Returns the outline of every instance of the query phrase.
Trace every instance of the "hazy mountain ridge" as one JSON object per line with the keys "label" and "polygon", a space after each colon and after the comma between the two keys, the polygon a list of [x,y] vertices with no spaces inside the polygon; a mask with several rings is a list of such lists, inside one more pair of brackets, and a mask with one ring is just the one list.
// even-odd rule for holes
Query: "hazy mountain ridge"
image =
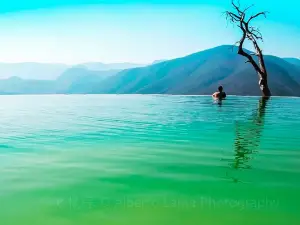
{"label": "hazy mountain ridge", "polygon": [[85,63],[77,65],[78,67],[82,67],[87,69],[90,70],[99,71],[116,70],[121,70],[133,68],[146,66],[146,64],[125,63],[112,63],[108,64],[97,62],[87,62],[89,63]]}
{"label": "hazy mountain ridge", "polygon": [[285,61],[289,62],[289,63],[294,65],[300,68],[300,59],[296,58],[284,58]]}
{"label": "hazy mountain ridge", "polygon": [[74,67],[65,71],[55,80],[40,80],[24,79],[17,77],[12,77],[8,79],[0,80],[0,94],[58,94],[79,93],[83,93],[87,92],[92,86],[96,85],[102,81],[106,78],[115,74],[120,71],[111,70],[109,71],[91,71],[81,68]]}
{"label": "hazy mountain ridge", "polygon": [[153,61],[151,65],[157,64],[165,61],[169,61],[167,60],[156,60],[154,61]]}
{"label": "hazy mountain ridge", "polygon": [[51,63],[43,63],[26,62],[22,63],[0,63],[0,79],[7,79],[15,76],[19,77],[23,79],[46,80],[53,80],[57,79],[60,75],[70,69],[73,69],[74,67],[88,70],[97,71],[101,71],[120,70],[132,68],[145,66],[145,65],[130,63],[118,63],[106,64],[98,62],[78,64],[78,65],[55,64]]}
{"label": "hazy mountain ridge", "polygon": [[[160,61],[151,65],[121,70],[117,70],[95,71],[87,69],[83,64],[67,69],[55,80],[42,81],[21,79],[15,77],[4,80],[0,80],[0,94],[51,94],[60,93],[73,94],[77,93],[84,94],[95,93],[126,94],[210,94],[215,91],[217,86],[223,84],[228,94],[241,95],[261,95],[260,91],[258,87],[258,79],[256,73],[250,64],[245,64],[245,59],[236,53],[237,49],[232,49],[232,46],[225,45],[210,49],[172,60]],[[300,96],[300,67],[286,59],[266,55],[265,59],[269,75],[269,84],[272,91],[273,95],[294,96]]]}
{"label": "hazy mountain ridge", "polygon": [[49,80],[55,79],[61,75],[69,66],[68,66],[64,64],[54,64],[27,62],[25,63],[0,63],[0,79],[6,79],[12,77],[17,76],[23,79]]}

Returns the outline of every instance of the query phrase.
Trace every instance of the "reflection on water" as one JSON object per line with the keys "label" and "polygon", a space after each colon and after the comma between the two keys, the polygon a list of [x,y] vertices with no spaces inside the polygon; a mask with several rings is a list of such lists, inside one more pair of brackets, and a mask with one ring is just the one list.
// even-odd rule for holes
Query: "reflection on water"
{"label": "reflection on water", "polygon": [[300,135],[300,98],[280,98],[274,97],[269,101],[265,99],[231,96],[220,105],[212,103],[211,96],[109,95],[50,95],[48,96],[0,96],[0,185],[0,225],[71,225],[96,225],[100,224],[119,225],[135,224],[152,225],[178,225],[211,224],[215,225],[250,224],[294,225],[299,223],[300,219],[298,207],[300,200]]}
{"label": "reflection on water", "polygon": [[[236,170],[243,169],[251,169],[250,161],[252,158],[254,153],[257,153],[259,147],[261,135],[262,131],[263,131],[266,108],[269,98],[262,97],[259,101],[257,108],[253,112],[251,116],[245,121],[236,121],[235,126],[235,133],[236,135],[234,145],[234,158],[230,164],[231,168]],[[240,182],[240,180],[236,177],[230,177],[235,182]]]}

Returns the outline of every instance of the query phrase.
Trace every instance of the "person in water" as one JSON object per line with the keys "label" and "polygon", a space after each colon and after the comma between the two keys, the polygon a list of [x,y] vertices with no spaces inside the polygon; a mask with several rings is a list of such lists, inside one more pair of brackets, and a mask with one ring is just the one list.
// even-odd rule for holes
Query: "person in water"
{"label": "person in water", "polygon": [[215,98],[221,99],[225,99],[226,98],[226,94],[227,93],[223,92],[223,87],[221,86],[218,87],[218,92],[215,92],[212,96]]}

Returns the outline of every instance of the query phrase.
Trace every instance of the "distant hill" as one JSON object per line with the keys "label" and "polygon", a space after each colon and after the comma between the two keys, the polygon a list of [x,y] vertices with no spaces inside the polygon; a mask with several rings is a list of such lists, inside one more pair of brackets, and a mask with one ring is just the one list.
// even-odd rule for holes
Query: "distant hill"
{"label": "distant hill", "polygon": [[38,80],[24,79],[17,77],[12,77],[8,79],[0,80],[0,94],[59,94],[63,93],[67,94],[78,93],[85,93],[87,92],[106,78],[113,75],[119,71],[90,71],[82,68],[78,68],[74,67],[67,70],[62,74],[55,80]]}
{"label": "distant hill", "polygon": [[0,63],[0,79],[4,79],[12,77],[17,76],[23,79],[48,80],[53,80],[55,79],[65,71],[69,66],[62,64],[57,64],[37,63],[33,63],[29,62],[27,63]]}
{"label": "distant hill", "polygon": [[300,59],[294,58],[285,58],[283,59],[290,63],[300,67]]}
{"label": "distant hill", "polygon": [[[226,92],[230,95],[261,95],[258,85],[258,78],[256,73],[250,64],[245,64],[245,59],[237,54],[237,49],[230,46],[221,46],[203,51],[180,58],[159,62],[146,66],[133,68],[122,70],[117,69],[100,71],[88,69],[86,66],[80,65],[70,68],[65,69],[55,80],[32,80],[13,77],[4,80],[0,80],[0,94],[49,94],[62,93],[73,94],[77,93],[86,94],[90,93],[121,94],[181,94],[185,95],[194,94],[210,94],[215,91],[218,85],[223,85]],[[265,60],[269,75],[269,84],[273,95],[288,96],[300,96],[300,67],[286,59],[266,55]]]}
{"label": "distant hill", "polygon": [[92,89],[97,86],[105,79],[118,73],[120,70],[97,71],[88,70],[83,68],[78,67],[74,67],[65,71],[56,81],[56,92],[61,93],[89,93],[91,89]]}
{"label": "distant hill", "polygon": [[[152,94],[156,93],[163,94],[210,94],[215,91],[217,86],[223,84],[228,94],[241,95],[261,95],[258,85],[258,80],[257,75],[250,64],[245,64],[245,59],[237,54],[237,48],[232,50],[232,46],[221,46],[180,58],[145,67],[126,70],[122,71],[115,76],[109,78],[103,81],[97,88],[92,91],[94,93],[129,93]],[[266,56],[265,59],[269,74],[269,85],[274,95],[294,96],[300,96],[300,75],[299,71],[295,66],[280,58],[272,56]]]}
{"label": "distant hill", "polygon": [[25,80],[18,77],[13,77],[4,80],[0,80],[0,93],[3,94],[50,94],[55,93],[55,81],[45,80]]}
{"label": "distant hill", "polygon": [[114,63],[106,64],[98,62],[88,62],[90,63],[86,63],[77,65],[79,67],[81,67],[90,70],[99,71],[116,70],[120,70],[133,68],[147,66],[142,64],[126,63]]}
{"label": "distant hill", "polygon": [[[19,77],[23,79],[46,80],[55,80],[63,73],[67,70],[73,68],[73,66],[62,64],[40,63],[33,63],[30,62],[26,63],[0,63],[0,79],[6,79],[14,76]],[[98,62],[94,62],[92,63],[88,63],[76,65],[76,67],[88,70],[97,71],[121,70],[126,69],[139,67],[146,66],[138,64],[130,63],[118,63],[106,64]]]}
{"label": "distant hill", "polygon": [[152,62],[152,65],[157,64],[168,60],[156,60]]}

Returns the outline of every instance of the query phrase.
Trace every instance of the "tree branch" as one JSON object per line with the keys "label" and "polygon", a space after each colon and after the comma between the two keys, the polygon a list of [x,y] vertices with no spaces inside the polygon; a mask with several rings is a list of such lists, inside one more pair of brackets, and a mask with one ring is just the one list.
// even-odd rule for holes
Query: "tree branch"
{"label": "tree branch", "polygon": [[238,0],[237,3],[238,1],[238,5],[235,4],[234,0],[232,0],[232,4],[240,16],[244,15],[243,14],[243,13],[240,9],[240,1]]}
{"label": "tree branch", "polygon": [[[242,32],[242,38],[234,44],[237,45],[238,43],[238,54],[243,56],[247,58],[247,61],[244,63],[251,63],[254,68],[259,76],[259,85],[262,92],[264,96],[270,96],[271,93],[268,87],[267,78],[267,73],[262,51],[258,45],[258,41],[263,41],[263,37],[259,29],[253,26],[249,26],[249,23],[254,19],[262,15],[266,16],[267,12],[260,12],[252,16],[248,19],[246,19],[246,13],[253,5],[249,6],[242,10],[239,2],[236,4],[234,0],[232,0],[232,4],[235,10],[234,12],[228,11],[225,12],[227,21],[229,21],[233,24],[240,28]],[[245,40],[251,41],[257,53],[250,53],[246,52],[243,48]],[[252,56],[258,56],[258,63],[254,60]],[[232,50],[233,48],[235,46],[232,46]]]}
{"label": "tree branch", "polygon": [[239,40],[239,45],[238,54],[239,54],[247,58],[250,63],[252,64],[256,71],[259,71],[257,72],[262,73],[261,69],[260,68],[251,55],[250,55],[243,50],[243,45],[247,37],[248,31],[248,23],[247,25],[244,21],[244,18],[245,14],[242,16],[242,20],[241,18],[239,26],[240,27],[243,33],[243,35],[240,41]]}
{"label": "tree branch", "polygon": [[254,4],[253,4],[248,7],[244,9],[243,13],[247,13],[245,12],[254,6]]}
{"label": "tree branch", "polygon": [[242,18],[243,17],[238,16],[235,14],[231,12],[228,12],[227,10],[226,15],[226,19],[228,20],[229,18],[231,23],[239,22]]}
{"label": "tree branch", "polygon": [[264,15],[266,19],[266,14],[269,12],[265,11],[264,12],[260,12],[255,15],[253,15],[248,19],[247,24],[249,24],[249,22],[255,18],[256,18],[261,15]]}
{"label": "tree branch", "polygon": [[251,26],[252,27],[248,28],[248,30],[249,34],[253,36],[255,39],[263,41],[262,35],[260,31],[258,30],[260,29],[257,29]]}

